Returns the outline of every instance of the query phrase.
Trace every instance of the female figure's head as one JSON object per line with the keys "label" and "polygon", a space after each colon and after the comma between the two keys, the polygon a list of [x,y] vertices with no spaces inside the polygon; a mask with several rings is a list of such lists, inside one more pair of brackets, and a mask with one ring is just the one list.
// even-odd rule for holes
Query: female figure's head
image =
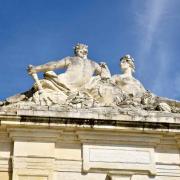
{"label": "female figure's head", "polygon": [[123,56],[120,60],[120,65],[121,69],[124,74],[131,75],[132,77],[132,73],[136,71],[135,70],[134,60],[130,55],[127,55]]}

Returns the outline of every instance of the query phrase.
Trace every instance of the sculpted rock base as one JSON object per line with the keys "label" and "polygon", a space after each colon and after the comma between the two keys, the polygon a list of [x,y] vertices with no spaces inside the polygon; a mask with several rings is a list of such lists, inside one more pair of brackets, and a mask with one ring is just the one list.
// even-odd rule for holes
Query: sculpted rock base
{"label": "sculpted rock base", "polygon": [[28,99],[28,100],[33,102],[38,105],[49,105],[49,106],[53,104],[63,104],[65,103],[67,99],[67,94],[66,96],[63,92],[59,91],[55,91],[49,90],[48,89],[42,92],[38,92],[40,91],[35,92],[32,97]]}

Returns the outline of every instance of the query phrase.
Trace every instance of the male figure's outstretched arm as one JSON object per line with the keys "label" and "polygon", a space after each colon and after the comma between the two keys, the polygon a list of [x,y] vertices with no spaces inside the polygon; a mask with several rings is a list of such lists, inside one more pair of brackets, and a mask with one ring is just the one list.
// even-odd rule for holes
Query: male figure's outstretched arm
{"label": "male figure's outstretched arm", "polygon": [[67,68],[70,63],[70,59],[71,58],[67,57],[65,58],[64,58],[60,60],[47,63],[42,65],[36,66],[31,66],[31,68],[28,68],[28,73],[31,74],[41,72],[51,71],[56,69],[60,69]]}

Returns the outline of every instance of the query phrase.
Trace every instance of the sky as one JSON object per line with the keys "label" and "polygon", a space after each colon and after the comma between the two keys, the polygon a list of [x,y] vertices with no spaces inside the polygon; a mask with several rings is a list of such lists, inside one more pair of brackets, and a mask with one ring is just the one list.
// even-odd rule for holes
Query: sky
{"label": "sky", "polygon": [[[68,56],[73,56],[73,47],[77,42],[89,45],[89,58],[97,62],[105,61],[110,69],[112,75],[121,73],[119,65],[119,58],[128,53],[135,59],[136,71],[134,75],[144,86],[147,89],[159,96],[167,97],[173,99],[180,100],[180,10],[180,0],[28,0],[0,0],[0,87],[0,99],[2,100],[8,97],[25,91],[31,88],[34,83],[32,77],[28,75],[26,69],[29,64],[36,65],[44,64],[50,61],[55,61]],[[43,74],[39,74],[40,79]]]}

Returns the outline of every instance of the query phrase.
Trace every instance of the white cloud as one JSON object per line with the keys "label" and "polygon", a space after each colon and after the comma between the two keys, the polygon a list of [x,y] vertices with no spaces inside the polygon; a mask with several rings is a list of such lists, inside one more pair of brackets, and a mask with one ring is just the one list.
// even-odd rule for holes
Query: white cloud
{"label": "white cloud", "polygon": [[[171,68],[172,68],[171,64],[173,57],[173,50],[169,44],[170,44],[167,39],[165,41],[165,35],[167,32],[165,27],[169,27],[166,23],[172,20],[172,15],[173,13],[171,1],[167,0],[147,0],[145,1],[140,1],[144,4],[141,4],[139,8],[134,4],[135,9],[136,13],[135,19],[139,41],[139,48],[137,47],[138,54],[137,56],[139,60],[138,68],[140,73],[143,73],[143,77],[144,76],[150,77],[152,74],[154,78],[149,86],[151,88],[150,90],[156,93],[161,96],[166,96],[177,97],[177,93],[180,93],[180,90],[175,89],[174,85],[179,86],[180,82],[180,78],[177,78],[175,84],[173,77],[172,79],[172,74],[169,74]],[[158,67],[154,67],[155,71],[153,71],[153,65]],[[172,95],[173,92],[173,96]]]}
{"label": "white cloud", "polygon": [[145,2],[143,6],[141,8],[143,9],[138,9],[136,12],[136,20],[138,27],[139,31],[138,29],[139,36],[141,37],[141,42],[142,42],[140,46],[141,50],[141,56],[146,56],[150,51],[152,47],[154,41],[156,41],[156,34],[160,35],[159,30],[160,29],[164,19],[165,19],[166,13],[167,15],[168,1],[166,0],[151,0],[147,1],[142,1]]}
{"label": "white cloud", "polygon": [[[158,95],[164,94],[168,95],[172,90],[172,85],[171,87],[172,81],[168,72],[169,72],[170,63],[171,59],[171,54],[172,53],[168,52],[167,46],[162,43],[161,42],[157,50],[156,54],[156,58],[158,61],[158,67],[159,67],[157,72],[156,73],[156,78],[155,78],[152,86],[152,90],[158,93]],[[167,88],[168,86],[168,90]]]}
{"label": "white cloud", "polygon": [[[175,92],[174,97],[178,98],[180,98],[180,73],[178,73],[177,72],[176,77],[174,81],[174,86],[173,87],[175,88]],[[180,99],[179,99],[179,100],[180,100]]]}

